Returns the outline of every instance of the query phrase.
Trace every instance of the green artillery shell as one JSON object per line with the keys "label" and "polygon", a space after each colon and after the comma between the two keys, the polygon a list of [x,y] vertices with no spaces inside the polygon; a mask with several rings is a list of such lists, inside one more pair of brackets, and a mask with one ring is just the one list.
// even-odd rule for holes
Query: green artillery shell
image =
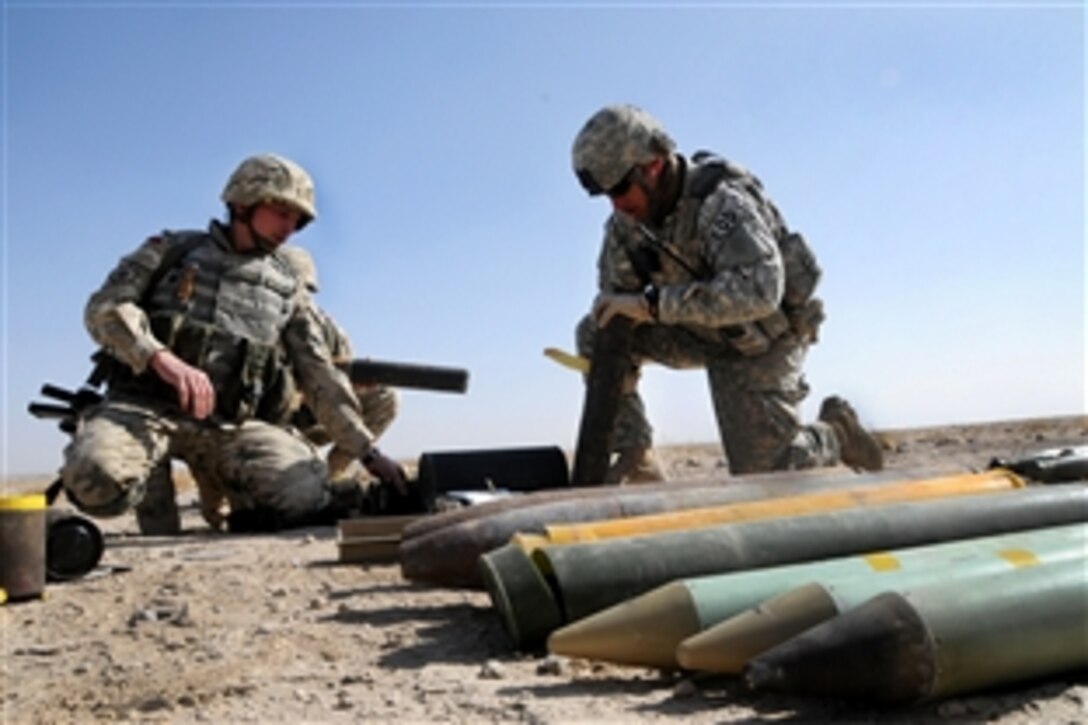
{"label": "green artillery shell", "polygon": [[[884,591],[903,591],[944,581],[957,581],[966,586],[979,577],[994,575],[1014,569],[1084,557],[1088,540],[1088,524],[1076,524],[1069,526],[1034,530],[1024,533],[981,538],[899,551],[872,558],[883,565],[867,573],[822,573],[813,570],[809,576],[799,576],[794,580],[811,582],[768,599],[755,607],[718,623],[683,641],[677,649],[677,660],[684,668],[738,674],[750,659],[814,626],[854,607]],[[816,562],[811,568],[820,569],[822,564]]]}
{"label": "green artillery shell", "polygon": [[886,592],[755,657],[745,669],[745,679],[752,688],[900,703],[926,700],[1078,669],[1088,665],[1088,561],[1073,559],[970,580],[967,587],[954,580],[905,592]]}
{"label": "green artillery shell", "polygon": [[533,552],[533,563],[547,573],[557,601],[561,603],[564,623],[574,621],[679,578],[709,575],[901,547],[1071,523],[1088,519],[1088,490],[1079,484],[1022,489],[988,495],[837,511],[825,514],[755,522],[582,544],[546,546]]}

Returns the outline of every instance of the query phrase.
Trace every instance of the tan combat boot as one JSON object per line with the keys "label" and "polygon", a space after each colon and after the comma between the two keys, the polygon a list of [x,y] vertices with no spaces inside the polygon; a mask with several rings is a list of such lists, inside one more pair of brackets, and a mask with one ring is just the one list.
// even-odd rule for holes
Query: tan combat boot
{"label": "tan combat boot", "polygon": [[832,426],[839,443],[841,461],[852,468],[870,471],[880,471],[883,467],[883,452],[880,442],[860,425],[856,413],[848,402],[837,396],[832,396],[823,400],[818,418]]}
{"label": "tan combat boot", "polygon": [[605,478],[605,483],[613,484],[624,483],[637,483],[660,482],[666,481],[667,477],[652,448],[638,446],[620,450],[617,458],[608,471]]}

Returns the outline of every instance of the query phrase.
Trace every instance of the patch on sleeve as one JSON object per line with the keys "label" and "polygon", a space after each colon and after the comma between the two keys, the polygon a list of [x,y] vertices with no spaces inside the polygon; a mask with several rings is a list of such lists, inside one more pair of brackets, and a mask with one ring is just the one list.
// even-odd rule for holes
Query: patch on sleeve
{"label": "patch on sleeve", "polygon": [[718,214],[713,221],[711,227],[711,234],[718,238],[730,237],[740,224],[740,218],[736,211],[730,209]]}

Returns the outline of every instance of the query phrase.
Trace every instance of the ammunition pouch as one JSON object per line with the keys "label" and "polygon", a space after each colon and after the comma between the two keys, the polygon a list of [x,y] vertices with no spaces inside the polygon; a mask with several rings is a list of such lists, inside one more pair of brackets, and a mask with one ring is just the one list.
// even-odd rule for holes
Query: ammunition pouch
{"label": "ammunition pouch", "polygon": [[784,306],[773,314],[761,320],[725,327],[722,331],[723,339],[746,358],[766,353],[775,340],[789,331],[804,343],[812,343],[818,341],[818,330],[825,317],[822,300],[814,297],[798,307]]}
{"label": "ammunition pouch", "polygon": [[[151,332],[184,362],[207,372],[216,392],[216,417],[220,422],[237,423],[256,418],[275,423],[282,422],[288,398],[284,395],[289,384],[287,371],[279,347],[262,344],[191,319],[177,312],[161,312],[150,315]],[[102,350],[94,356],[100,361],[91,377],[104,378],[111,390],[171,402],[176,402],[176,391],[150,371],[135,376],[128,366],[116,360]]]}
{"label": "ammunition pouch", "polygon": [[774,341],[790,330],[790,323],[787,317],[780,310],[761,320],[728,326],[722,329],[722,337],[728,344],[745,357],[751,357],[766,353]]}
{"label": "ammunition pouch", "polygon": [[742,355],[753,356],[765,353],[776,339],[790,330],[803,342],[815,342],[818,338],[818,329],[825,317],[822,301],[813,296],[822,271],[802,234],[790,232],[781,236],[777,241],[782,258],[785,275],[785,287],[781,309],[764,319],[725,328],[723,337]]}

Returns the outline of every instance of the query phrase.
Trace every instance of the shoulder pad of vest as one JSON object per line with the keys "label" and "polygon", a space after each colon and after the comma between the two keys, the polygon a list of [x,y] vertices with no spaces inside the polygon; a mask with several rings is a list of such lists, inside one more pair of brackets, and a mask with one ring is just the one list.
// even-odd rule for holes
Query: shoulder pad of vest
{"label": "shoulder pad of vest", "polygon": [[288,276],[297,283],[301,283],[301,278],[298,271],[295,266],[290,263],[283,255],[280,249],[276,249],[268,255],[275,265]]}
{"label": "shoulder pad of vest", "polygon": [[692,197],[702,199],[711,195],[722,181],[736,176],[736,168],[727,160],[708,151],[698,151],[691,158],[692,164],[688,171],[687,194]]}
{"label": "shoulder pad of vest", "polygon": [[197,245],[204,239],[208,237],[208,232],[201,230],[164,230],[158,237],[169,246],[175,246],[182,245],[187,247],[191,247]]}
{"label": "shoulder pad of vest", "polygon": [[698,198],[704,198],[710,195],[723,180],[744,180],[752,182],[757,188],[761,188],[760,181],[743,167],[709,151],[702,150],[694,153],[691,158],[692,166],[689,170],[688,195]]}

